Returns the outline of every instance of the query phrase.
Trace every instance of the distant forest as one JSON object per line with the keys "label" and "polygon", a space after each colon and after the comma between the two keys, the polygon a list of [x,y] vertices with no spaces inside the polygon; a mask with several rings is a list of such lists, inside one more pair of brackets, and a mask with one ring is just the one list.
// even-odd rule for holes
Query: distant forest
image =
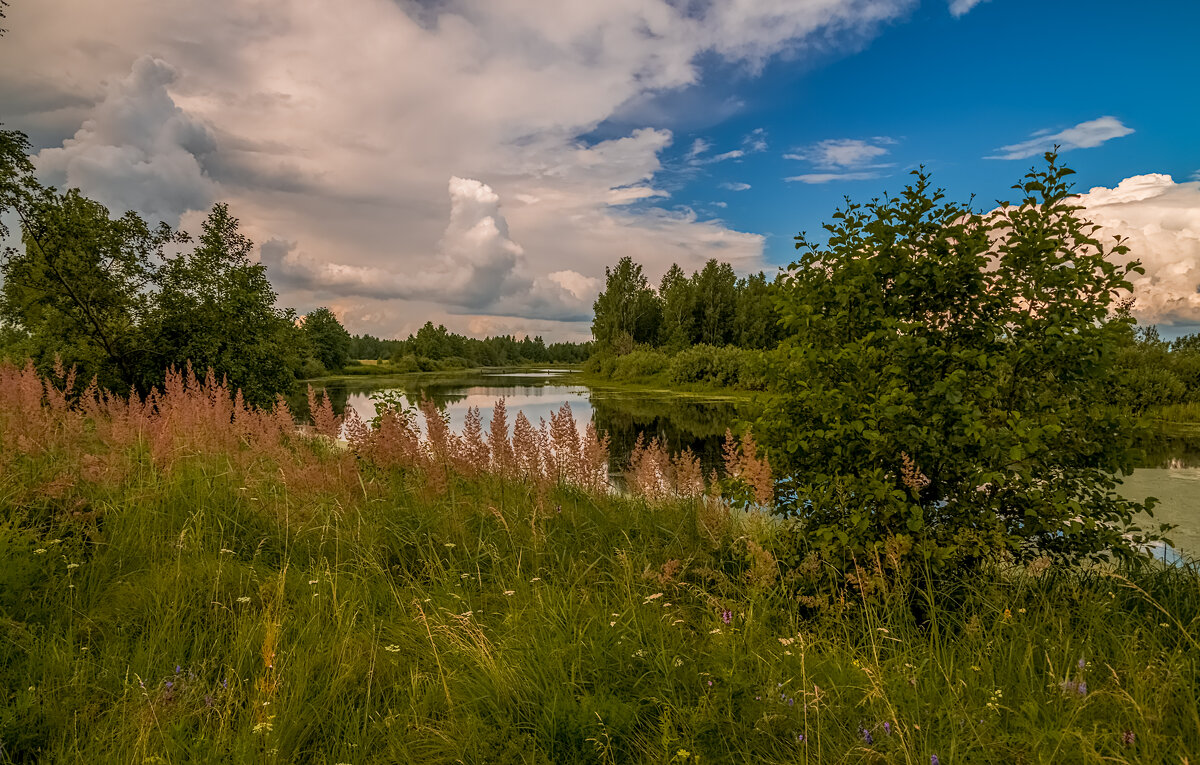
{"label": "distant forest", "polygon": [[518,339],[512,335],[491,336],[480,339],[449,332],[444,326],[427,322],[414,334],[410,334],[405,340],[377,338],[369,334],[355,335],[350,338],[349,355],[351,359],[388,361],[409,371],[424,371],[449,366],[490,366],[499,366],[527,363],[579,363],[587,359],[591,352],[592,343],[574,343],[558,342],[547,345],[541,336]]}

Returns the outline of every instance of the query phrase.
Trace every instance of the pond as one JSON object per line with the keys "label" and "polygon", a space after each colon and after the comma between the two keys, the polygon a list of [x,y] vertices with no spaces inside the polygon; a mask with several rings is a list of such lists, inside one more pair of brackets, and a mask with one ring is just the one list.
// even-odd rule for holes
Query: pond
{"label": "pond", "polygon": [[[721,443],[726,429],[754,419],[758,411],[752,397],[703,395],[584,386],[566,370],[544,369],[398,377],[347,378],[330,381],[324,386],[339,413],[351,406],[365,421],[375,415],[371,395],[384,390],[397,390],[412,406],[426,396],[449,414],[453,430],[461,431],[468,408],[479,407],[486,428],[495,402],[504,397],[510,424],[520,410],[534,425],[568,403],[580,428],[593,421],[600,433],[610,437],[610,468],[615,472],[623,471],[638,435],[664,438],[672,450],[688,447],[696,454],[705,473],[721,464]],[[1171,536],[1176,549],[1190,556],[1200,556],[1200,436],[1164,436],[1145,446],[1145,463],[1125,480],[1120,492],[1131,499],[1158,498],[1154,519],[1178,525]]]}

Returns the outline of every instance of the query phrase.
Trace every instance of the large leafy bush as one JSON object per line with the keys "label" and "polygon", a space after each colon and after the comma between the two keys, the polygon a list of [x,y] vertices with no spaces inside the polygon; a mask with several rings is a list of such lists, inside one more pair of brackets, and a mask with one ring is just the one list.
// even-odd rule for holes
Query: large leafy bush
{"label": "large leafy bush", "polygon": [[1115,310],[1138,264],[1123,262],[1128,249],[1118,242],[1105,244],[1072,204],[1066,170],[1048,153],[1046,169],[1029,173],[1018,186],[1022,200],[985,215],[945,199],[922,170],[900,196],[845,207],[834,216],[824,248],[797,236],[801,256],[783,282],[779,307],[790,338],[781,346],[773,381],[778,391],[756,431],[769,435],[774,467],[786,477],[783,504],[795,517],[803,544],[844,565],[886,550],[892,560],[912,554],[934,571],[1004,555],[1020,560],[1045,555],[1068,560],[1130,554],[1149,537],[1130,524],[1144,506],[1116,496],[1117,473],[1130,470],[1135,424],[1115,407],[1104,406],[1106,370],[1128,330],[1128,316]]}

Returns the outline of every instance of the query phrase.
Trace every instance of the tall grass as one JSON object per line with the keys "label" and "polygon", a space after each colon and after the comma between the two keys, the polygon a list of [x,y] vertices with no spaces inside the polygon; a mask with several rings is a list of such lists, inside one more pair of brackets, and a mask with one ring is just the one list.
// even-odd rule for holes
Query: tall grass
{"label": "tall grass", "polygon": [[216,383],[179,377],[147,402],[78,396],[10,367],[0,375],[0,762],[622,763],[803,762],[1182,762],[1200,750],[1200,575],[1191,567],[1103,571],[991,571],[947,592],[915,592],[907,582],[888,581],[866,597],[850,590],[798,603],[775,556],[782,524],[698,493],[685,457],[667,457],[656,498],[608,493],[587,485],[586,434],[575,448],[562,419],[511,438],[500,422],[471,424],[463,435],[433,430],[414,442],[401,414],[374,431],[344,433],[356,447],[342,448],[325,435],[345,427],[318,401],[313,433],[298,435],[281,414],[243,408]]}

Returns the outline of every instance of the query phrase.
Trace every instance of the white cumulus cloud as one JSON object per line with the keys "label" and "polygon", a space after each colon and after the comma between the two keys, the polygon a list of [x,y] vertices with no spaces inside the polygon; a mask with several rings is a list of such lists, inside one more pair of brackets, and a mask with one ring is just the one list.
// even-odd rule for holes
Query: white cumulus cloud
{"label": "white cumulus cloud", "polygon": [[1115,188],[1096,187],[1079,197],[1083,217],[1101,226],[1103,235],[1126,237],[1130,252],[1124,259],[1138,259],[1147,272],[1143,275],[1133,274],[1134,314],[1142,323],[1193,324],[1200,322],[1200,182],[1175,183],[1170,175],[1148,174],[1123,179]]}

